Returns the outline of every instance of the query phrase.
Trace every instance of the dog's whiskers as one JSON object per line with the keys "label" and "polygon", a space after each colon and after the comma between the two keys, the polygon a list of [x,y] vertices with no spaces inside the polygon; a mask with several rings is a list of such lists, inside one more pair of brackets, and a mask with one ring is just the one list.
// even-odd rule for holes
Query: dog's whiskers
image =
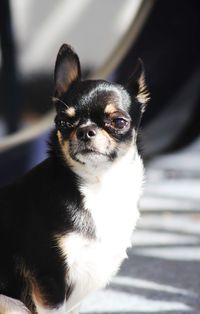
{"label": "dog's whiskers", "polygon": [[68,110],[69,106],[63,101],[56,97],[52,97],[52,101],[58,101],[65,105]]}

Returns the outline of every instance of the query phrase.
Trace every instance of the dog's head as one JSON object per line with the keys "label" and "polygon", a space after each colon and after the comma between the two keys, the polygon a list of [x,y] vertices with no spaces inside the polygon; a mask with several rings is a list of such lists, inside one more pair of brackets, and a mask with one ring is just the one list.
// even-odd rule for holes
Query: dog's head
{"label": "dog's head", "polygon": [[129,149],[134,146],[140,120],[146,104],[148,100],[148,93],[145,84],[142,62],[140,61],[136,70],[125,87],[102,80],[81,80],[81,71],[79,58],[69,45],[64,44],[59,50],[56,61],[54,78],[55,80],[55,91],[53,99],[55,103],[57,114],[55,119],[57,139],[65,162],[72,167],[90,167],[94,168],[101,167],[126,154]]}

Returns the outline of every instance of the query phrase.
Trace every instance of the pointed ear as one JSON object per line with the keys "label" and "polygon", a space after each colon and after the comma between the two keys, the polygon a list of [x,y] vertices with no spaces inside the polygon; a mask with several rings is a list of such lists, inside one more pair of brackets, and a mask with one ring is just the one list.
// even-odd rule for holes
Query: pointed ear
{"label": "pointed ear", "polygon": [[133,98],[137,100],[137,102],[133,102],[133,106],[131,106],[131,114],[133,119],[135,131],[136,131],[136,138],[138,137],[137,136],[142,117],[143,114],[146,108],[147,103],[150,99],[150,95],[148,89],[146,85],[145,78],[144,66],[142,60],[140,59],[139,58],[134,72],[129,79],[126,86],[127,91],[128,91]]}
{"label": "pointed ear", "polygon": [[136,98],[141,105],[142,105],[141,110],[144,111],[145,107],[150,99],[150,95],[148,89],[146,85],[145,78],[145,74],[143,61],[139,58],[137,62],[136,67],[134,72],[129,79],[127,83],[126,87],[130,94]]}
{"label": "pointed ear", "polygon": [[69,45],[65,44],[63,44],[60,49],[58,53],[55,65],[54,77],[54,81],[55,87],[54,96],[59,97],[61,96],[68,91],[72,83],[78,80],[80,80],[81,76],[81,71],[79,59],[77,55]]}

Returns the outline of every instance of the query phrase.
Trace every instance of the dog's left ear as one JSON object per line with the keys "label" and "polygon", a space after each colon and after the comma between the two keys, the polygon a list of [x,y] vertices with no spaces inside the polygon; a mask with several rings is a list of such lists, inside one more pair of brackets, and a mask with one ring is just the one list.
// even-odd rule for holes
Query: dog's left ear
{"label": "dog's left ear", "polygon": [[134,96],[137,100],[142,106],[142,110],[144,111],[145,107],[150,99],[150,94],[146,84],[145,77],[144,65],[142,60],[140,59],[138,59],[134,73],[130,76],[126,85],[126,88],[132,96]]}
{"label": "dog's left ear", "polygon": [[150,94],[146,84],[145,77],[144,65],[142,60],[138,59],[135,70],[128,80],[128,81],[125,87],[126,89],[134,100],[137,102],[133,101],[133,105],[131,109],[132,117],[133,115],[133,120],[135,125],[135,129],[138,130],[141,121],[142,115],[145,110],[149,100],[150,100]]}
{"label": "dog's left ear", "polygon": [[80,80],[81,76],[81,71],[80,62],[78,56],[70,46],[66,44],[63,44],[60,48],[57,57],[55,66],[54,77],[54,82],[55,86],[54,95],[56,97],[60,97],[69,90],[70,87],[75,81]]}

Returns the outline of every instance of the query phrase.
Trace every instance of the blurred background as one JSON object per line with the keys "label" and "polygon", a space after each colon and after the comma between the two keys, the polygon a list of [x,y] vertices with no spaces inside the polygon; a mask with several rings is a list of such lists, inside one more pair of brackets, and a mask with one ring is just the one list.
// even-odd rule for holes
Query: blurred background
{"label": "blurred background", "polygon": [[84,305],[83,312],[102,313],[166,313],[199,313],[200,307],[199,295],[200,287],[199,273],[200,243],[200,110],[200,2],[196,0],[176,0],[172,1],[150,0],[57,0],[42,0],[38,2],[31,0],[0,0],[0,38],[1,42],[0,57],[0,185],[11,182],[46,157],[48,136],[53,125],[54,109],[51,102],[53,87],[53,73],[56,54],[62,43],[66,42],[73,46],[80,57],[84,77],[108,79],[123,84],[133,72],[138,58],[142,58],[146,72],[146,79],[151,95],[151,100],[142,121],[139,140],[139,146],[146,166],[146,184],[140,205],[142,216],[135,237],[135,247],[130,253],[131,257],[109,288],[97,294]]}

